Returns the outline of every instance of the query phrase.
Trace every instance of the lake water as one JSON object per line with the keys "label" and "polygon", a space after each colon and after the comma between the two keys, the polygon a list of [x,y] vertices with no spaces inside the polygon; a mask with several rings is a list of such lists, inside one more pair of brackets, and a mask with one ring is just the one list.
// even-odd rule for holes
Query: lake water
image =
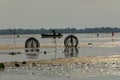
{"label": "lake water", "polygon": [[[1,35],[0,38],[0,44],[3,45],[7,46],[7,49],[1,49],[0,52],[0,62],[22,61],[39,60],[48,60],[56,58],[66,58],[70,57],[87,56],[99,56],[116,55],[120,55],[120,33],[115,33],[115,34],[114,38],[112,38],[110,33],[100,33],[98,38],[96,33],[92,33],[90,34],[72,34],[74,35],[78,38],[79,42],[78,48],[65,48],[64,45],[64,40],[66,36],[71,35],[69,34],[64,34],[62,38],[58,39],[56,39],[57,43],[57,47],[54,47],[53,46],[55,46],[55,40],[51,38],[41,38],[41,35],[18,35],[21,37],[14,37],[14,35]],[[29,67],[21,68],[7,68],[3,71],[0,72],[0,80],[119,80],[120,78],[120,69],[117,69],[113,67],[113,65],[109,64],[111,67],[105,66],[101,64],[94,64],[96,65],[91,65],[88,69],[87,67],[89,66],[81,67],[83,68],[77,66],[77,69],[73,64],[72,67],[68,66],[44,66],[44,68],[40,66],[33,68],[27,68]],[[31,37],[32,37],[36,38],[39,41],[40,45],[40,50],[38,53],[34,54],[29,54],[27,51],[26,53],[24,48],[17,48],[19,47],[24,47],[25,43],[26,40]],[[8,54],[11,52],[19,52],[19,54],[12,55]],[[115,66],[119,67],[120,66],[119,62],[118,65],[114,65]],[[9,49],[12,47],[16,48],[17,49]],[[89,43],[93,45],[88,45]],[[52,47],[47,47],[50,46],[52,45]],[[46,50],[46,54],[45,52]]]}

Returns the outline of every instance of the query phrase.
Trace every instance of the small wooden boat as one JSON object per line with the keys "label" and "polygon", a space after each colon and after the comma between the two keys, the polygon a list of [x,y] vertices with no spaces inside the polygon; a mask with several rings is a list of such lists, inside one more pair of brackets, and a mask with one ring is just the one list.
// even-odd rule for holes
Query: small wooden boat
{"label": "small wooden boat", "polygon": [[63,35],[60,33],[56,34],[55,30],[53,30],[53,34],[41,34],[42,38],[61,38]]}
{"label": "small wooden boat", "polygon": [[63,35],[59,33],[59,34],[54,35],[52,34],[41,34],[42,38],[61,38]]}

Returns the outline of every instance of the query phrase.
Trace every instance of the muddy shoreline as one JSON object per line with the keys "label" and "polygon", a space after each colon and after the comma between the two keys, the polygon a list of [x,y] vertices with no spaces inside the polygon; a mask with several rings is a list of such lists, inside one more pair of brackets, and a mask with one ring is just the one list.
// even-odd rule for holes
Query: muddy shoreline
{"label": "muddy shoreline", "polygon": [[6,67],[15,67],[16,65],[14,64],[18,64],[20,66],[25,66],[38,65],[38,64],[43,65],[64,65],[79,64],[90,64],[101,63],[105,63],[114,62],[112,63],[116,62],[120,62],[120,55],[113,55],[109,56],[88,56],[80,57],[66,58],[62,58],[47,60],[43,60],[29,61],[17,62],[19,61],[15,62],[17,61],[13,62],[3,62]]}

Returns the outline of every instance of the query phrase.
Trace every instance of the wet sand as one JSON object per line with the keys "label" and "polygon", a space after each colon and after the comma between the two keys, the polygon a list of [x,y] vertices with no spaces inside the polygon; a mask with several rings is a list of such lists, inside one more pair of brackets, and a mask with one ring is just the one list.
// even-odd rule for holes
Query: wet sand
{"label": "wet sand", "polygon": [[26,61],[25,60],[26,64],[23,64],[23,62],[4,62],[5,66],[8,67],[15,67],[15,64],[17,64],[21,66],[29,66],[34,64],[37,65],[38,64],[42,65],[46,64],[47,65],[64,65],[79,64],[88,64],[101,63],[116,62],[120,62],[120,55],[113,55],[109,56],[86,56],[82,57],[84,56],[80,57],[66,58],[61,58],[48,60],[44,60],[32,61]]}

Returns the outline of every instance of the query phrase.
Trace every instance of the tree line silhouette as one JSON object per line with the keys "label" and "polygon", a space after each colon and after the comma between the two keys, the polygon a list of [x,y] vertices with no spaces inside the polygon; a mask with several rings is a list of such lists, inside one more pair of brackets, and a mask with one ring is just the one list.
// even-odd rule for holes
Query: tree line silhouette
{"label": "tree line silhouette", "polygon": [[1,35],[6,34],[48,34],[52,33],[52,30],[54,30],[58,33],[107,33],[116,32],[120,32],[120,28],[114,27],[115,28],[105,27],[102,27],[98,28],[90,28],[80,29],[72,28],[58,29],[43,29],[45,28],[37,29],[2,29],[0,30],[0,34],[3,34]]}

